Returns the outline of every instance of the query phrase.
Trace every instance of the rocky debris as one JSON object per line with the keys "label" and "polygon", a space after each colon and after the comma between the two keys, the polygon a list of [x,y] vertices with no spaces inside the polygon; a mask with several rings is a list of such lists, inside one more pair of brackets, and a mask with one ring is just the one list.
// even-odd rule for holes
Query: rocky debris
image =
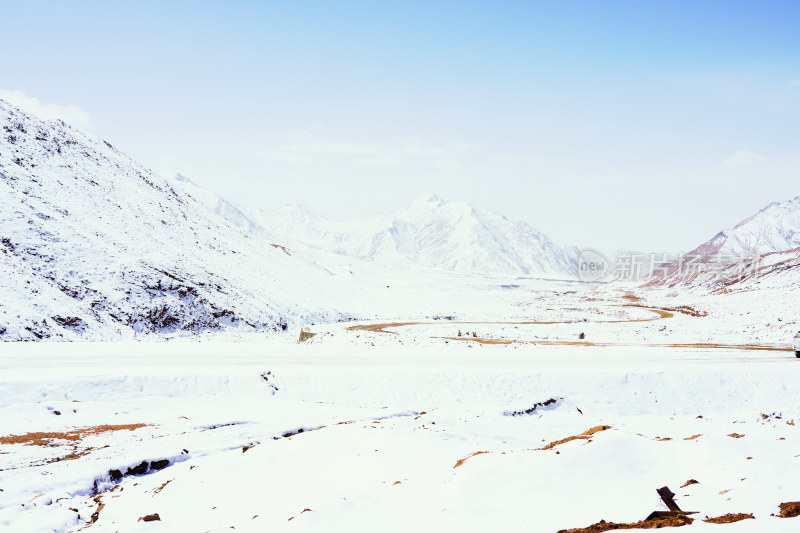
{"label": "rocky debris", "polygon": [[271,371],[261,372],[261,377],[267,384],[269,388],[272,395],[274,396],[279,390],[276,384],[274,383],[275,377]]}
{"label": "rocky debris", "polygon": [[170,462],[168,459],[161,459],[163,460],[158,460],[150,462],[150,468],[154,470],[160,470],[168,466],[169,466]]}
{"label": "rocky debris", "polygon": [[534,414],[537,410],[537,409],[549,406],[558,403],[562,398],[557,399],[551,398],[543,402],[536,403],[531,407],[523,410],[513,411],[506,411],[502,414],[505,416],[511,416],[513,417]]}
{"label": "rocky debris", "polygon": [[158,513],[155,513],[147,515],[140,517],[137,521],[137,522],[142,521],[144,522],[161,521],[161,519]]}
{"label": "rocky debris", "polygon": [[127,468],[125,475],[141,475],[147,472],[148,468],[148,461],[143,461],[136,466]]}
{"label": "rocky debris", "polygon": [[77,332],[82,332],[86,330],[87,324],[85,321],[78,317],[64,317],[56,315],[56,316],[51,317],[53,321],[62,327],[70,328]]}
{"label": "rocky debris", "polygon": [[165,468],[171,464],[170,459],[163,459],[150,462],[144,461],[134,466],[128,467],[124,473],[119,469],[111,469],[108,473],[110,479],[115,482],[121,479],[125,476],[135,475],[142,475],[147,473],[152,470],[160,470]]}

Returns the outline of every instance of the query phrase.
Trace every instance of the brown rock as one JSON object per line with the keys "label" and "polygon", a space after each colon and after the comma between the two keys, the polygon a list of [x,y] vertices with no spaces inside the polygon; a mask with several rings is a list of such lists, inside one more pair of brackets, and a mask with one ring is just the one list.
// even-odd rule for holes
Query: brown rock
{"label": "brown rock", "polygon": [[800,502],[786,502],[780,504],[780,518],[789,518],[793,517],[800,516]]}

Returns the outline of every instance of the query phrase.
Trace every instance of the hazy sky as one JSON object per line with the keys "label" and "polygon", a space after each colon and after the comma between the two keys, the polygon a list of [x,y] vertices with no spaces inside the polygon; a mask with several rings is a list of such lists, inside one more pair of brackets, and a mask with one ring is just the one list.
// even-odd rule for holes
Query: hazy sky
{"label": "hazy sky", "polygon": [[179,173],[245,207],[275,208],[286,203],[301,203],[334,219],[390,211],[426,193],[483,206],[526,221],[562,244],[675,252],[689,249],[769,203],[800,196],[800,2],[769,2],[515,2],[347,2],[90,2],[74,0],[67,2],[3,2],[0,97],[25,102],[45,114],[60,114],[162,173]]}

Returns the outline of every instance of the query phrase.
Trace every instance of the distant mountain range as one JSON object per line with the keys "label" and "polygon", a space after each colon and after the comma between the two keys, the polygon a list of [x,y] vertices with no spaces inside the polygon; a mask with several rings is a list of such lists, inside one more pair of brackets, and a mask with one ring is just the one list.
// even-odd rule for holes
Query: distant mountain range
{"label": "distant mountain range", "polygon": [[700,285],[719,291],[745,288],[760,284],[782,284],[788,288],[800,288],[800,196],[792,200],[781,202],[773,202],[755,214],[745,219],[732,228],[722,231],[676,261],[666,265],[649,279],[645,286],[681,286]]}
{"label": "distant mountain range", "polygon": [[250,214],[252,220],[286,240],[300,242],[315,248],[352,257],[416,269],[432,269],[462,274],[494,276],[525,276],[574,277],[577,272],[578,249],[558,246],[549,238],[523,222],[514,222],[499,214],[464,203],[447,202],[434,195],[428,195],[388,215],[378,215],[343,221],[332,221],[301,206],[288,205],[271,212],[256,211]]}
{"label": "distant mountain range", "polygon": [[[352,318],[353,314],[338,310],[360,307],[350,291],[366,272],[378,280],[387,271],[455,273],[469,276],[577,278],[578,248],[560,246],[528,225],[465,203],[449,202],[427,195],[390,214],[335,222],[300,206],[290,204],[272,212],[247,212],[182,176],[167,180],[142,166],[107,142],[82,133],[60,121],[39,120],[0,100],[0,290],[0,340],[77,339],[103,340],[133,338],[140,334],[241,328],[248,331],[277,331],[310,322]],[[765,285],[800,289],[800,197],[771,205],[732,228],[721,233],[648,279],[647,286],[704,286],[716,292]]]}

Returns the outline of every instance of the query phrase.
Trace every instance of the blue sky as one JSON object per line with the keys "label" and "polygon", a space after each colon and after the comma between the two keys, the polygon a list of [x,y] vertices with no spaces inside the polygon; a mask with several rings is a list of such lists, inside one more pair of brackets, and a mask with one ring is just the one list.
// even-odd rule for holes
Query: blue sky
{"label": "blue sky", "polygon": [[275,208],[285,203],[301,203],[333,218],[388,211],[429,192],[491,208],[526,221],[563,244],[676,252],[691,248],[768,203],[800,195],[800,4],[793,2],[86,2],[4,2],[3,52],[0,56],[0,94],[37,99],[40,105],[71,106],[75,124],[107,140],[162,173],[178,172],[246,207]]}

